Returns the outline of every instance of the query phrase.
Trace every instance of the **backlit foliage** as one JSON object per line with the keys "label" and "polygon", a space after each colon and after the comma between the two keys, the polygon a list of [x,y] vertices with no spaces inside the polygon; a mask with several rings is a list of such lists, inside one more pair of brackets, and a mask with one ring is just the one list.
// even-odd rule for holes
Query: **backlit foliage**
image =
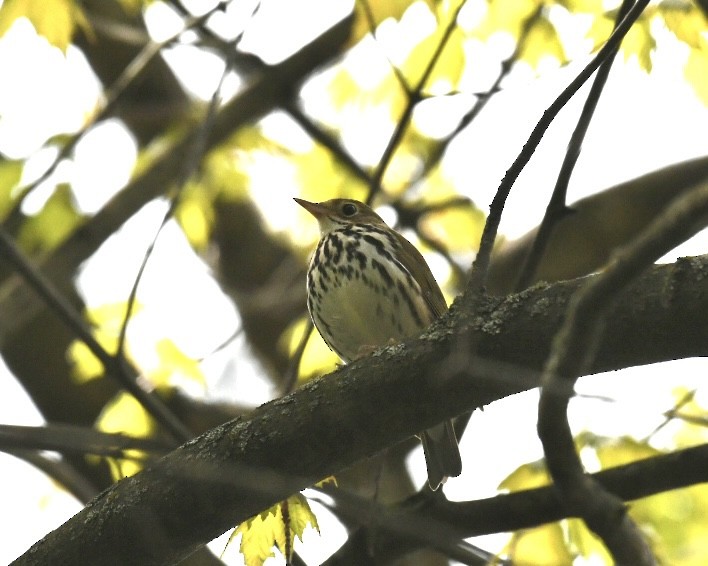
{"label": "backlit foliage", "polygon": [[[228,207],[248,206],[264,235],[262,240],[229,242],[233,248],[277,249],[283,257],[272,267],[265,256],[244,265],[243,272],[264,273],[264,281],[216,276],[242,317],[234,336],[245,335],[247,344],[238,355],[257,365],[271,395],[284,391],[283,374],[294,369],[296,386],[333,370],[338,362],[315,331],[309,338],[297,367],[284,367],[304,341],[309,323],[303,300],[291,317],[268,326],[268,348],[248,341],[254,326],[270,324],[293,297],[288,283],[295,275],[304,281],[304,266],[319,236],[313,219],[289,201],[292,195],[316,202],[343,196],[372,201],[392,225],[405,233],[430,261],[450,303],[460,292],[479,243],[487,213],[487,203],[477,202],[473,178],[452,163],[451,151],[475,116],[475,105],[505,91],[515,74],[539,80],[561,67],[588,62],[612,34],[620,4],[598,0],[414,0],[356,1],[352,31],[340,54],[303,81],[295,109],[279,100],[265,115],[255,115],[196,157],[179,146],[191,133],[207,146],[209,119],[232,100],[229,92],[215,104],[188,98],[189,111],[178,114],[141,146],[131,180],[153,170],[164,156],[180,150],[180,173],[164,175],[169,180],[135,210],[111,209],[105,221],[116,225],[103,243],[147,202],[171,205],[165,224],[177,229],[196,257],[216,273],[229,250],[223,234],[224,214],[233,225],[244,219]],[[0,217],[30,260],[38,265],[96,218],[82,209],[70,181],[52,176],[40,183],[32,154],[0,157]],[[151,305],[118,303],[88,305],[82,316],[100,345],[115,356],[124,324],[139,331],[127,335],[123,353],[148,388],[168,398],[173,391],[208,392],[223,375],[211,376],[201,358],[185,350],[166,323],[160,334],[140,332],[141,318]],[[652,3],[633,26],[621,46],[621,58],[651,74],[657,53],[672,41],[685,49],[685,60],[676,59],[699,98],[708,105],[708,18],[697,4],[683,0]],[[708,491],[703,484],[629,503],[631,515],[648,535],[654,552],[666,564],[688,565],[706,562]],[[308,526],[319,532],[319,524],[304,495],[296,494],[237,527],[229,541],[240,535],[240,549],[248,566],[260,566],[277,551],[289,561]],[[513,533],[500,553],[520,564],[570,564],[577,560],[612,563],[606,548],[577,518]],[[5,0],[0,8],[0,37],[21,19],[66,57],[78,32],[89,44],[97,38],[83,3],[73,0]],[[95,428],[147,438],[159,433],[157,423],[134,397],[121,390],[96,410]],[[660,454],[649,439],[607,439],[586,431],[577,438],[578,448],[604,469]],[[105,368],[82,341],[71,339],[64,360],[77,388],[90,387],[106,377]],[[669,418],[679,424],[672,449],[706,442],[705,409],[692,401]],[[515,491],[545,485],[549,480],[541,462],[522,464],[499,485],[499,491]],[[102,119],[103,99],[85,110],[83,127],[77,131],[56,131],[37,151],[75,143]],[[132,452],[133,458],[110,458],[110,471],[115,481],[142,469],[144,453]],[[207,34],[195,42],[192,29],[182,40],[192,48],[221,56],[228,41]],[[121,0],[118,4],[132,17],[138,17],[152,2]],[[235,68],[268,70],[256,56],[238,61]],[[258,388],[238,375],[238,393]],[[71,166],[75,155],[70,151],[55,163]],[[185,305],[195,299],[191,287],[182,291]],[[136,108],[140,116],[171,110]],[[67,279],[72,282],[84,261],[77,261]],[[231,344],[215,343],[206,358]],[[235,89],[236,96],[253,85],[247,80]],[[170,279],[164,289],[178,287],[183,282]],[[504,136],[504,124],[499,124],[497,135]],[[482,157],[464,154],[471,162]]]}

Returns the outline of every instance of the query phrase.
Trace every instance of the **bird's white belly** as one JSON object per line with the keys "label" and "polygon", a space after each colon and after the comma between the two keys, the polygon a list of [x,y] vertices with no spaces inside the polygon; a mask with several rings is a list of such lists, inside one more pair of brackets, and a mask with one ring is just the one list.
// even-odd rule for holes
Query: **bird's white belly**
{"label": "bird's white belly", "polygon": [[[431,322],[427,307],[420,293],[409,293],[411,304],[406,301],[396,285],[383,289],[383,285],[370,270],[366,270],[368,284],[361,278],[339,278],[331,283],[328,291],[321,296],[320,321],[315,316],[315,322],[322,335],[321,322],[326,323],[329,333],[326,339],[334,350],[346,361],[351,361],[371,349],[418,335],[426,325]],[[418,313],[418,320],[410,314],[411,307]],[[378,284],[378,290],[371,287]],[[396,283],[399,277],[395,276]]]}

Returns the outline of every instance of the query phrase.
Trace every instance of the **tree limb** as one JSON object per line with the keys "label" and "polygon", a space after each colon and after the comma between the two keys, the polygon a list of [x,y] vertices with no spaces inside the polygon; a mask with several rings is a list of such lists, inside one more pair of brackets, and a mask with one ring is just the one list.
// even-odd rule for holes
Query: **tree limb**
{"label": "tree limb", "polygon": [[[163,564],[179,560],[223,532],[287,496],[450,417],[538,385],[537,373],[549,352],[551,338],[560,327],[569,298],[587,279],[535,287],[504,299],[486,298],[475,313],[466,312],[457,300],[448,314],[418,339],[387,348],[307,384],[293,394],[261,406],[248,417],[215,428],[173,452],[143,472],[115,484],[65,524],[36,544],[16,564],[60,563],[65,564],[99,564],[107,556],[120,563]],[[592,372],[691,356],[708,355],[708,256],[655,267],[627,289],[611,309]],[[461,347],[470,352],[465,364],[456,363]]]}
{"label": "tree limb", "polygon": [[[358,499],[347,493],[342,496],[337,489],[326,487],[322,490],[334,499],[334,511],[347,517],[357,517],[361,525],[368,525],[375,512],[376,524],[371,527],[397,536],[374,536],[370,529],[362,528],[350,536],[345,544],[322,565],[331,566],[364,562],[363,557],[374,558],[381,563],[389,563],[421,547],[427,540],[423,537],[411,539],[409,525],[430,528],[436,525],[445,527],[445,540],[466,538],[488,534],[526,529],[572,516],[555,489],[551,485],[467,502],[453,502],[438,498],[422,497],[418,494],[403,506],[393,510],[380,506],[372,507],[375,503]],[[708,481],[708,445],[701,445],[611,468],[591,475],[602,487],[626,501],[630,501]]]}

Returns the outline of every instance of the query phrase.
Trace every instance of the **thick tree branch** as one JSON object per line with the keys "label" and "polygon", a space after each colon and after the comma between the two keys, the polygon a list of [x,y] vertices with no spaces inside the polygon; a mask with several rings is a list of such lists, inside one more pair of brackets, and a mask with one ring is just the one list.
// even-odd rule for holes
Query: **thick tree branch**
{"label": "thick tree branch", "polygon": [[[573,214],[566,216],[556,224],[533,281],[554,281],[568,279],[596,271],[607,263],[614,250],[632,240],[656,217],[661,214],[672,200],[708,183],[708,156],[676,163],[618,184],[571,204]],[[496,294],[505,294],[513,291],[513,282],[519,277],[519,269],[537,237],[538,229],[534,229],[520,239],[503,246],[492,258],[488,282],[489,291]]]}
{"label": "thick tree branch", "polygon": [[[72,519],[34,546],[17,564],[57,563],[68,564],[101,563],[102,557],[111,556],[119,563],[158,564],[174,562],[223,532],[279,500],[443,420],[538,384],[536,376],[549,351],[551,338],[560,327],[569,299],[586,279],[533,288],[504,299],[487,299],[475,313],[466,312],[457,300],[450,312],[419,339],[387,348],[304,386],[293,394],[261,406],[248,418],[219,426],[172,453],[142,473],[119,482]],[[592,372],[691,356],[708,355],[708,256],[656,267],[627,289],[611,310]],[[467,362],[458,364],[460,347],[470,352]]]}
{"label": "thick tree branch", "polygon": [[[445,533],[443,540],[453,540],[495,533],[526,529],[572,516],[554,487],[548,486],[466,502],[453,502],[438,498],[423,497],[419,494],[404,506],[394,509],[378,506],[372,511],[372,502],[357,500],[350,494],[339,495],[339,490],[327,488],[323,490],[333,498],[335,511],[347,517],[354,517],[362,524],[368,524],[375,512],[376,523],[372,528],[400,536],[373,536],[371,529],[360,529],[331,557],[325,562],[325,566],[360,563],[373,557],[381,563],[389,563],[421,547],[427,540],[423,537],[411,539],[409,525],[431,528],[437,525],[444,525]],[[626,502],[708,481],[708,445],[702,445],[650,458],[598,472],[590,476],[607,490]]]}

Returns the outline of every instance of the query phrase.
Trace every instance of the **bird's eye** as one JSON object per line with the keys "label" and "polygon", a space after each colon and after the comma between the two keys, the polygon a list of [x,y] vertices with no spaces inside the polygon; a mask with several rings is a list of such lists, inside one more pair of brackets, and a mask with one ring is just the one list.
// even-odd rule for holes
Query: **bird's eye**
{"label": "bird's eye", "polygon": [[345,216],[349,217],[352,216],[358,212],[357,208],[354,204],[348,203],[347,203],[342,206],[342,212]]}

